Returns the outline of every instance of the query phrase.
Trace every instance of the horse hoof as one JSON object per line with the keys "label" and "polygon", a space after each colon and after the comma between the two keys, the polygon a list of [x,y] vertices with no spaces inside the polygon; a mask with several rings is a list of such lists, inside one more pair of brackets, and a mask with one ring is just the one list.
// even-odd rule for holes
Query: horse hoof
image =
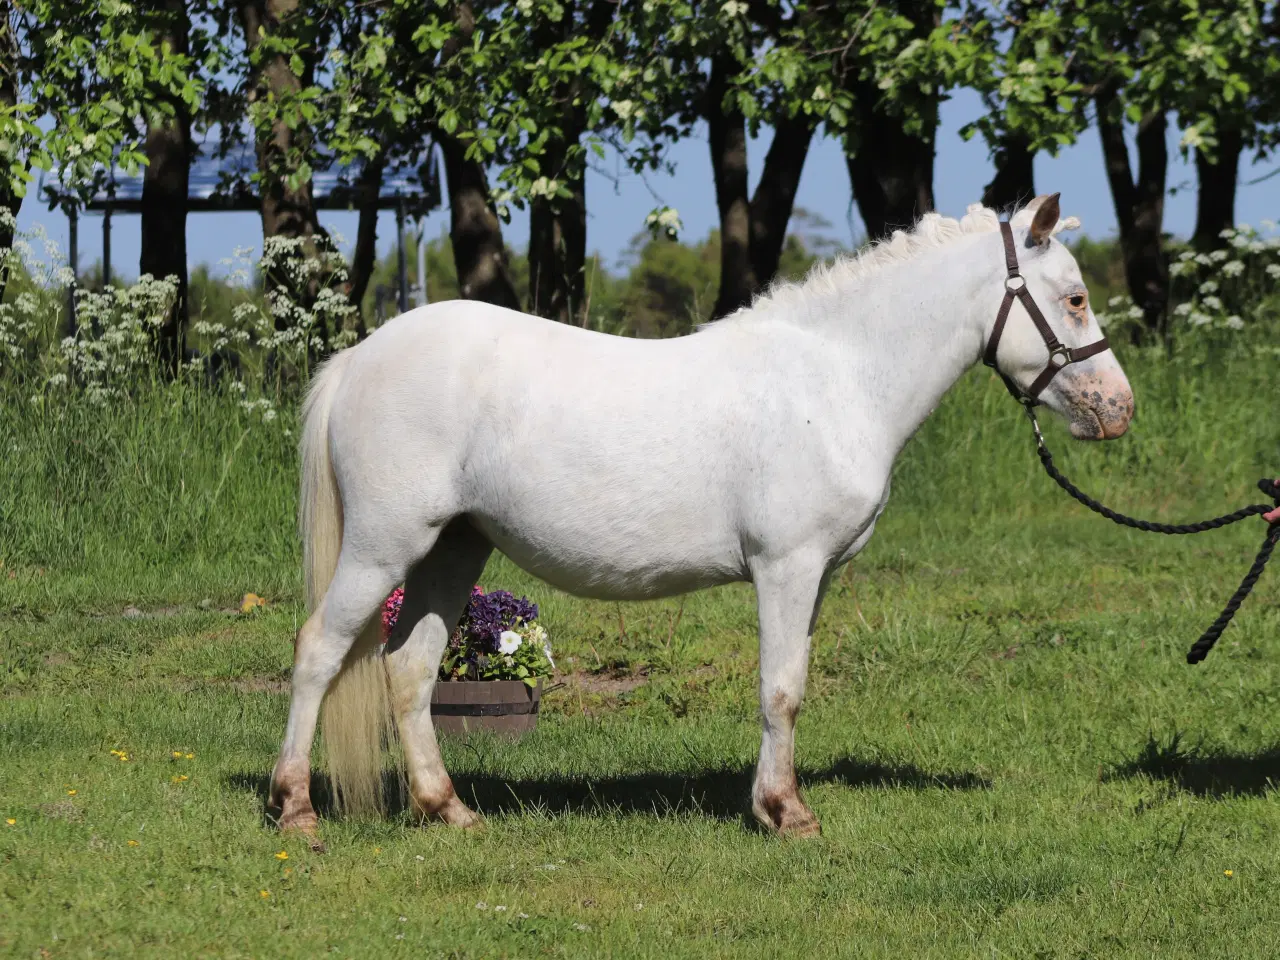
{"label": "horse hoof", "polygon": [[418,814],[423,821],[438,821],[452,827],[470,830],[476,830],[483,829],[485,823],[482,817],[469,808],[455,796],[450,796],[448,800],[431,810],[427,810],[418,804]]}
{"label": "horse hoof", "polygon": [[782,837],[793,838],[805,838],[821,836],[821,826],[816,816],[797,796],[786,801],[780,800],[753,804],[753,813],[758,822],[768,831]]}
{"label": "horse hoof", "polygon": [[801,839],[821,836],[822,832],[820,822],[810,813],[807,818],[797,818],[783,823],[777,829],[778,834],[783,837]]}

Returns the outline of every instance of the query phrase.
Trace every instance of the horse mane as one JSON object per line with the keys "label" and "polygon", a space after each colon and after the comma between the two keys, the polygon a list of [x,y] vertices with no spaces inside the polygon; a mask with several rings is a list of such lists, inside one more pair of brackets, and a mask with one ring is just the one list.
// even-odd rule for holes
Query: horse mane
{"label": "horse mane", "polygon": [[[939,249],[966,235],[994,232],[999,229],[1000,216],[995,210],[976,203],[968,206],[966,213],[960,220],[931,212],[920,217],[910,230],[897,230],[888,239],[871,243],[856,254],[841,254],[830,261],[818,261],[802,280],[794,281],[776,281],[756,296],[750,306],[744,307],[722,319],[738,318],[749,312],[778,308],[794,315],[805,307],[814,297],[838,293],[892,265],[911,261],[927,251]],[[1029,226],[1036,210],[1046,197],[1039,196],[1013,211],[1009,219],[1015,228]],[[1080,228],[1080,221],[1073,216],[1059,221],[1053,233]]]}

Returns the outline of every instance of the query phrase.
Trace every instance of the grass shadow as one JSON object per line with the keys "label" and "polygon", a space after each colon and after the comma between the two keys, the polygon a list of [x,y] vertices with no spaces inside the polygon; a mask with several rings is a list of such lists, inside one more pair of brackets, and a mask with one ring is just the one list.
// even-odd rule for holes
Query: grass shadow
{"label": "grass shadow", "polygon": [[1151,733],[1135,758],[1115,766],[1106,779],[1130,778],[1142,776],[1165,781],[1194,795],[1216,799],[1238,796],[1262,796],[1280,786],[1280,745],[1245,753],[1236,753],[1213,748],[1206,749],[1202,744],[1189,747],[1184,746],[1181,734],[1175,732],[1167,742],[1160,742]]}
{"label": "grass shadow", "polygon": [[[707,769],[695,773],[653,772],[593,777],[562,775],[511,777],[494,774],[461,772],[452,776],[457,796],[486,816],[539,812],[550,814],[644,814],[659,817],[690,813],[722,821],[749,820],[749,800],[754,766],[739,764]],[[929,772],[910,764],[882,764],[846,756],[823,768],[798,771],[802,788],[834,782],[851,788],[989,790],[991,782],[975,773]],[[229,776],[226,781],[232,788],[257,794],[265,812],[269,777],[262,774],[239,773]],[[384,790],[389,814],[403,814],[407,808],[407,794],[397,772],[384,772]],[[317,771],[312,777],[312,801],[322,817],[336,816],[327,775]]]}

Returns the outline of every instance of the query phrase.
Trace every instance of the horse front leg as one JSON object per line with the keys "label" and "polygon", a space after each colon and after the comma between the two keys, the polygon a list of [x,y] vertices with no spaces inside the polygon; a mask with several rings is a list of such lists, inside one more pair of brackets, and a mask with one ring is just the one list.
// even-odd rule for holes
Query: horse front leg
{"label": "horse front leg", "polygon": [[819,821],[800,796],[794,765],[794,732],[805,689],[811,639],[821,600],[830,576],[825,560],[791,558],[782,562],[765,565],[755,570],[753,577],[757,591],[760,641],[760,693],[763,734],[760,754],[752,791],[752,814],[768,829],[785,836],[806,837],[821,833]]}

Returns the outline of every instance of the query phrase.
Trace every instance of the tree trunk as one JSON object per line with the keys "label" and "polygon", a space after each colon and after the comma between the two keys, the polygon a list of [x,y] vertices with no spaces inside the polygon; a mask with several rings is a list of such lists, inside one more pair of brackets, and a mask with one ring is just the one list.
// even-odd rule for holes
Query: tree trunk
{"label": "tree trunk", "polygon": [[1136,140],[1138,152],[1138,176],[1134,181],[1124,135],[1123,114],[1112,87],[1097,95],[1097,112],[1106,170],[1116,212],[1127,283],[1132,299],[1143,310],[1145,330],[1162,335],[1166,329],[1169,275],[1162,234],[1163,207],[1167,172],[1166,113],[1154,110],[1139,122]]}
{"label": "tree trunk", "polygon": [[859,83],[856,90],[858,147],[846,158],[853,193],[870,240],[886,240],[896,229],[910,229],[921,215],[934,209],[933,174],[937,107],[935,102],[926,108],[921,135],[906,132],[903,117],[884,113],[879,107],[879,91],[871,84]]}
{"label": "tree trunk", "polygon": [[[186,235],[190,168],[193,152],[189,110],[181,98],[170,98],[173,115],[156,114],[148,119],[146,150],[148,162],[144,172],[141,205],[141,245],[139,272],[158,278],[176,277],[178,299],[157,334],[157,349],[163,365],[171,375],[176,374],[183,355],[183,340],[189,316],[188,273]],[[154,21],[159,39],[176,54],[185,55],[189,50],[189,20],[185,0],[159,0],[147,12]]]}
{"label": "tree trunk", "polygon": [[[559,135],[548,144],[541,167],[542,175],[566,185],[569,197],[536,197],[531,204],[529,258],[531,307],[535,314],[585,326],[589,305],[586,301],[586,230],[585,163],[575,153],[588,122],[585,101],[595,95],[579,77],[557,84],[551,94],[553,101],[562,104]],[[556,21],[546,20],[539,28],[544,48],[581,37],[591,46],[604,42],[621,5],[615,0],[592,0],[581,18],[575,0],[565,0],[563,15]]]}
{"label": "tree trunk", "polygon": [[1243,148],[1243,135],[1237,127],[1220,129],[1216,156],[1210,159],[1200,148],[1194,152],[1198,177],[1197,218],[1192,243],[1199,250],[1209,250],[1225,246],[1227,241],[1221,236],[1222,232],[1235,226],[1235,206],[1239,161]]}
{"label": "tree trunk", "polygon": [[[277,237],[305,240],[308,253],[314,250],[313,241],[325,235],[320,226],[313,198],[313,185],[310,178],[293,188],[288,183],[290,151],[307,151],[309,131],[291,128],[282,110],[278,108],[268,124],[257,124],[257,155],[264,241]],[[302,81],[293,71],[286,56],[279,54],[264,54],[252,64],[247,96],[251,111],[256,103],[263,101],[279,104],[291,101],[301,91]],[[261,44],[261,33],[274,34],[288,28],[288,22],[298,11],[298,0],[244,0],[239,7],[247,49],[252,63]],[[317,290],[290,290],[294,297],[304,302],[311,301]],[[277,286],[290,287],[287,275],[268,276],[268,282]]]}
{"label": "tree trunk", "polygon": [[803,168],[814,131],[811,122],[803,116],[779,118],[775,124],[773,139],[766,157],[763,172],[750,203],[751,255],[752,271],[759,288],[769,284],[776,275]]}
{"label": "tree trunk", "polygon": [[1034,153],[1030,148],[1029,138],[1015,133],[1008,133],[1003,136],[996,147],[994,158],[996,169],[995,176],[985,188],[982,197],[983,206],[997,210],[1011,210],[1033,199],[1036,195],[1034,185]]}
{"label": "tree trunk", "polygon": [[516,310],[520,309],[520,302],[510,275],[500,222],[490,200],[489,187],[484,166],[465,157],[465,145],[453,136],[438,130],[433,135],[443,155],[451,219],[451,241],[460,293],[465,298],[483,301]]}
{"label": "tree trunk", "polygon": [[[568,197],[537,197],[531,203],[528,258],[530,274],[530,306],[533,313],[562,322],[584,325],[587,313],[585,294],[586,205],[584,170],[569,171],[562,152],[548,151],[550,176],[565,183],[570,193]],[[576,143],[580,133],[572,134],[572,141]]]}
{"label": "tree trunk", "polygon": [[379,212],[378,200],[387,160],[385,147],[374,159],[366,160],[355,186],[358,215],[357,236],[348,273],[347,294],[348,301],[359,310],[356,333],[362,339],[368,334],[368,327],[363,312],[363,302],[376,262],[377,221]]}
{"label": "tree trunk", "polygon": [[[19,52],[12,22],[13,13],[10,0],[0,0],[0,109],[11,111],[18,103],[18,64]],[[8,213],[0,223],[0,248],[11,251],[14,241],[17,218],[21,208],[23,198],[13,190],[16,173],[6,170],[0,178],[0,209]],[[0,271],[0,301],[3,298],[11,265]],[[27,151],[23,150],[21,161],[25,169],[27,165]]]}
{"label": "tree trunk", "polygon": [[710,148],[720,227],[720,273],[719,290],[713,310],[713,318],[719,318],[747,305],[759,285],[752,263],[752,213],[748,190],[747,140],[744,117],[734,104],[726,107],[724,100],[731,75],[738,69],[737,63],[725,53],[713,58],[707,93],[707,116]]}

